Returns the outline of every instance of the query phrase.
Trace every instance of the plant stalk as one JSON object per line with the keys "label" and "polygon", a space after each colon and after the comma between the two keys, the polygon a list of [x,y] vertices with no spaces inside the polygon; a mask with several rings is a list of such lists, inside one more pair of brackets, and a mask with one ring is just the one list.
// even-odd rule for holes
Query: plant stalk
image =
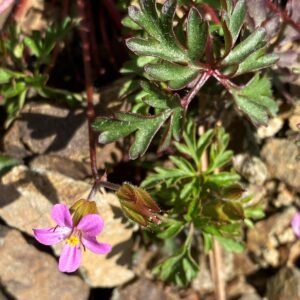
{"label": "plant stalk", "polygon": [[[213,249],[210,251],[209,256],[209,261],[212,278],[214,283],[214,287],[215,299],[218,300],[226,300],[225,283],[221,275],[221,270],[223,269],[222,258],[222,252],[219,244],[217,240],[213,239]],[[201,162],[202,172],[204,172],[208,167],[208,162],[207,151],[204,151],[204,152],[201,158]],[[199,130],[199,134],[202,135],[205,131],[205,130],[204,126],[200,126]],[[218,170],[215,171],[218,172]]]}
{"label": "plant stalk", "polygon": [[93,82],[92,78],[91,57],[91,52],[89,40],[89,34],[88,30],[89,26],[88,21],[86,15],[86,8],[84,0],[77,0],[78,13],[81,20],[81,24],[79,29],[82,46],[83,59],[84,67],[85,81],[85,85],[87,97],[87,111],[88,129],[89,143],[90,157],[90,161],[92,173],[94,180],[94,185],[99,180],[99,176],[97,166],[96,143],[96,137],[94,132],[92,128],[92,124],[94,120],[96,115],[93,100]]}
{"label": "plant stalk", "polygon": [[209,78],[211,75],[210,71],[207,71],[203,73],[195,85],[191,90],[186,96],[182,98],[181,103],[182,106],[186,111],[188,107],[193,98],[194,98],[205,83]]}

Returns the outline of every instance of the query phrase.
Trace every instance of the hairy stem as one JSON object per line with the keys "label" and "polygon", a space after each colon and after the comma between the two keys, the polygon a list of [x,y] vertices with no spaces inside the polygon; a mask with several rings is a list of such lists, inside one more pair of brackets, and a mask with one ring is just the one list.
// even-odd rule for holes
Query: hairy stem
{"label": "hairy stem", "polygon": [[188,107],[193,98],[194,98],[205,83],[208,80],[211,75],[210,71],[208,71],[203,73],[193,88],[186,96],[182,98],[181,103],[182,106],[186,111]]}
{"label": "hairy stem", "polygon": [[92,129],[92,123],[96,117],[93,101],[93,83],[92,78],[91,59],[89,38],[87,17],[86,16],[86,9],[84,0],[77,0],[78,12],[79,16],[81,20],[80,32],[80,36],[82,44],[85,80],[85,85],[87,97],[87,110],[88,128],[89,142],[90,158],[91,168],[95,183],[99,180],[99,176],[97,168],[96,143],[96,139],[94,131]]}

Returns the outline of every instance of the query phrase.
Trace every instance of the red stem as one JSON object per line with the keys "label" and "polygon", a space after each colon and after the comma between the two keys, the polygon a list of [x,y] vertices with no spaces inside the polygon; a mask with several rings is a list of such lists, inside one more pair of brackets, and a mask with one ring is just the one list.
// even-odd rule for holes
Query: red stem
{"label": "red stem", "polygon": [[86,1],[87,14],[87,18],[88,24],[90,31],[90,41],[94,65],[94,69],[97,71],[97,75],[99,75],[101,72],[101,66],[100,57],[97,40],[96,36],[95,27],[93,20],[93,16],[92,9],[90,1]]}
{"label": "red stem", "polygon": [[207,71],[202,74],[198,81],[190,92],[181,100],[181,105],[186,111],[189,105],[192,100],[196,95],[211,75],[211,71]]}
{"label": "red stem", "polygon": [[107,10],[109,14],[113,20],[117,28],[120,29],[122,28],[121,19],[122,19],[120,14],[116,7],[114,2],[111,0],[102,0],[103,5],[104,5]]}
{"label": "red stem", "polygon": [[225,75],[221,74],[218,70],[214,70],[212,73],[212,75],[227,89],[231,94],[231,90],[234,89],[238,89],[239,87],[229,80]]}
{"label": "red stem", "polygon": [[295,22],[290,16],[288,16],[287,12],[283,10],[270,0],[267,0],[267,4],[270,10],[271,10],[281,17],[283,21],[292,27],[297,31],[300,33],[300,24]]}
{"label": "red stem", "polygon": [[88,22],[87,22],[85,2],[84,0],[77,0],[78,12],[79,16],[81,20],[81,25],[79,30],[80,32],[80,36],[82,44],[83,56],[84,67],[85,79],[85,83],[87,98],[87,114],[88,124],[89,144],[90,154],[91,168],[94,179],[95,182],[99,180],[99,176],[97,168],[96,143],[96,139],[95,134],[92,128],[92,124],[94,120],[96,115],[93,102],[93,85],[91,63],[90,46],[89,41],[88,30],[87,32],[88,26]]}
{"label": "red stem", "polygon": [[209,16],[210,14],[211,19],[215,24],[219,24],[221,23],[219,18],[216,12],[215,11],[210,5],[206,4],[202,4],[201,8],[205,11],[204,12],[208,14]]}

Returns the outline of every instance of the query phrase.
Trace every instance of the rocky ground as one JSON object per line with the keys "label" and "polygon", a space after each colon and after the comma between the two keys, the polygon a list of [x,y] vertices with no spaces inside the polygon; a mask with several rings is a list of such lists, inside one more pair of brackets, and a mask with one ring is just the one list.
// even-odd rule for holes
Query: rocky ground
{"label": "rocky ground", "polygon": [[[97,195],[96,200],[100,214],[104,217],[106,227],[100,239],[113,244],[113,251],[106,256],[98,256],[89,252],[85,252],[83,263],[78,272],[73,275],[61,274],[57,269],[57,259],[60,247],[49,248],[36,243],[32,234],[32,228],[48,226],[51,222],[49,213],[52,205],[59,202],[66,203],[85,196],[90,188],[90,173],[88,161],[87,128],[82,109],[70,109],[52,104],[40,102],[31,102],[26,105],[22,113],[2,138],[2,152],[18,158],[21,162],[2,178],[0,189],[0,284],[1,288],[0,299],[37,300],[42,294],[44,300],[85,299],[107,299],[118,300],[141,299],[145,300],[160,299],[213,299],[213,283],[209,272],[207,257],[200,257],[201,272],[190,288],[181,291],[154,281],[147,267],[152,251],[136,248],[137,228],[129,224],[121,213],[118,201],[114,194],[103,191]],[[268,128],[259,129],[255,138],[260,148],[260,155],[255,156],[243,153],[236,155],[234,161],[235,166],[244,179],[255,200],[260,202],[265,208],[266,218],[256,223],[254,227],[245,231],[247,251],[241,254],[224,253],[222,274],[226,282],[228,299],[251,300],[267,299],[274,300],[293,300],[300,299],[300,273],[299,269],[300,243],[296,238],[290,226],[291,219],[300,204],[299,192],[300,188],[300,162],[295,161],[298,151],[292,136],[297,133],[295,125],[299,121],[300,115],[297,107],[271,121]],[[125,160],[117,144],[111,144],[98,149],[99,168],[104,169]],[[121,106],[116,100],[117,87],[101,90],[102,106],[106,101]]]}

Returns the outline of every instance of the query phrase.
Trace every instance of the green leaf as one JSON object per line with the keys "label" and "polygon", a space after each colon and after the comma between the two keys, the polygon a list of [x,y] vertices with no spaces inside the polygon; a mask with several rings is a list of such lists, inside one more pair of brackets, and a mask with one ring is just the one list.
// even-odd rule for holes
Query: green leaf
{"label": "green leaf", "polygon": [[176,254],[166,259],[160,263],[153,269],[153,273],[158,275],[161,280],[174,283],[179,286],[185,286],[193,280],[197,275],[199,271],[198,265],[192,257],[190,251],[190,245],[185,244]]}
{"label": "green leaf", "polygon": [[116,119],[100,118],[94,122],[93,127],[95,130],[103,132],[99,136],[99,143],[104,144],[117,140],[130,134],[131,133],[136,132],[134,144],[131,147],[129,152],[131,159],[135,159],[144,154],[146,151],[153,138],[157,132],[163,124],[169,117],[171,113],[171,110],[167,110],[155,116],[145,116],[137,114],[127,113],[116,113]]}
{"label": "green leaf", "polygon": [[191,173],[192,175],[195,171],[193,167],[190,163],[190,162],[185,159],[185,158],[174,156],[170,156],[169,158],[174,164],[177,168],[182,170],[186,172],[187,173]]}
{"label": "green leaf", "polygon": [[23,82],[16,82],[15,84],[9,85],[4,86],[2,90],[2,94],[6,99],[15,97],[22,93],[22,92],[26,90],[26,84]]}
{"label": "green leaf", "polygon": [[235,240],[222,237],[218,236],[214,237],[217,239],[226,251],[233,252],[237,252],[239,253],[244,251],[245,250],[245,246],[244,244],[240,242]]}
{"label": "green leaf", "polygon": [[196,69],[190,66],[185,66],[168,62],[163,62],[158,64],[149,64],[145,66],[145,71],[153,78],[157,80],[164,81],[168,81],[171,89],[181,89],[185,86],[190,82],[196,78],[199,73],[199,69]]}
{"label": "green leaf", "polygon": [[265,214],[262,208],[260,207],[247,207],[245,210],[245,214],[246,218],[257,220],[261,219],[265,217]]}
{"label": "green leaf", "polygon": [[11,79],[15,77],[15,73],[12,71],[4,68],[0,68],[0,84],[8,83]]}
{"label": "green leaf", "polygon": [[131,19],[129,18],[131,17],[127,16],[123,18],[121,22],[124,27],[127,27],[134,30],[141,30],[142,28],[136,23]]}
{"label": "green leaf", "polygon": [[265,45],[265,41],[266,33],[265,29],[261,27],[256,30],[248,37],[236,46],[225,58],[222,63],[223,66],[240,63],[247,57],[258,49]]}
{"label": "green leaf", "polygon": [[226,202],[223,207],[223,212],[227,215],[229,219],[233,221],[240,220],[244,219],[244,212],[243,208],[240,203],[234,202]]}
{"label": "green leaf", "polygon": [[145,72],[144,73],[144,68],[148,63],[155,62],[157,59],[153,57],[145,56],[135,56],[135,57],[128,61],[123,64],[123,66],[120,71],[123,74],[134,73],[143,76]]}
{"label": "green leaf", "polygon": [[211,249],[212,251],[213,245],[213,240],[211,235],[203,232],[204,246],[204,250],[207,255]]}
{"label": "green leaf", "polygon": [[249,56],[240,64],[239,64],[237,72],[236,71],[235,76],[250,72],[258,71],[259,70],[270,66],[274,64],[278,59],[278,55],[274,54],[265,54],[266,50],[265,48],[261,48],[253,53]]}
{"label": "green leaf", "polygon": [[190,10],[188,17],[187,28],[187,40],[188,52],[189,58],[193,61],[197,62],[198,61],[202,58],[207,42],[208,32],[208,24],[202,20],[202,18],[199,12],[196,8],[192,7]]}
{"label": "green leaf", "polygon": [[33,38],[28,36],[24,38],[24,44],[30,49],[31,53],[37,57],[40,57],[42,54],[42,50],[38,42],[40,39],[40,37],[38,37],[38,40],[36,40]]}
{"label": "green leaf", "polygon": [[236,4],[231,15],[229,19],[229,30],[231,34],[233,42],[233,44],[234,44],[238,37],[246,15],[246,1],[244,0],[239,0]]}
{"label": "green leaf", "polygon": [[184,224],[182,222],[174,220],[172,220],[172,221],[164,223],[161,224],[159,228],[162,230],[162,231],[156,234],[158,238],[163,239],[167,239],[172,238],[179,234],[182,230],[184,228]]}
{"label": "green leaf", "polygon": [[182,124],[184,111],[181,105],[179,96],[176,94],[172,95],[165,93],[159,89],[156,85],[143,81],[141,85],[143,89],[147,94],[143,97],[143,101],[150,106],[160,109],[171,109],[172,111],[170,118],[169,127],[168,129],[170,134],[174,137],[175,140],[179,140],[181,135],[182,128]]}
{"label": "green leaf", "polygon": [[4,155],[0,154],[0,176],[2,176],[10,170],[10,169],[16,165],[20,164],[20,160],[19,162],[17,159]]}
{"label": "green leaf", "polygon": [[268,118],[270,116],[275,116],[277,112],[278,108],[276,102],[271,98],[272,94],[270,81],[265,77],[260,78],[258,74],[253,77],[243,89],[233,90],[233,96],[239,109],[243,111],[251,120],[255,125],[267,124]]}
{"label": "green leaf", "polygon": [[129,49],[130,49],[138,55],[160,57],[160,58],[174,62],[187,62],[187,57],[186,53],[175,37],[173,30],[173,19],[176,7],[176,0],[169,0],[165,2],[159,16],[156,7],[156,0],[140,0],[140,9],[134,6],[130,6],[128,11],[129,17],[149,34],[149,37],[145,39],[136,37],[128,39],[126,43]]}
{"label": "green leaf", "polygon": [[197,145],[196,156],[198,157],[198,161],[201,158],[204,152],[210,144],[211,144],[214,133],[213,129],[210,129],[205,132],[205,133],[201,135],[197,143]]}
{"label": "green leaf", "polygon": [[142,182],[141,187],[148,187],[161,181],[164,181],[170,179],[171,179],[175,180],[189,177],[192,175],[189,173],[187,174],[186,172],[182,170],[174,169],[160,168],[159,167],[155,168],[155,170],[157,173],[149,175],[146,179]]}
{"label": "green leaf", "polygon": [[235,173],[226,172],[222,172],[217,174],[212,174],[208,176],[207,183],[208,185],[218,187],[223,187],[230,186],[236,183],[240,178],[240,176],[239,175]]}

